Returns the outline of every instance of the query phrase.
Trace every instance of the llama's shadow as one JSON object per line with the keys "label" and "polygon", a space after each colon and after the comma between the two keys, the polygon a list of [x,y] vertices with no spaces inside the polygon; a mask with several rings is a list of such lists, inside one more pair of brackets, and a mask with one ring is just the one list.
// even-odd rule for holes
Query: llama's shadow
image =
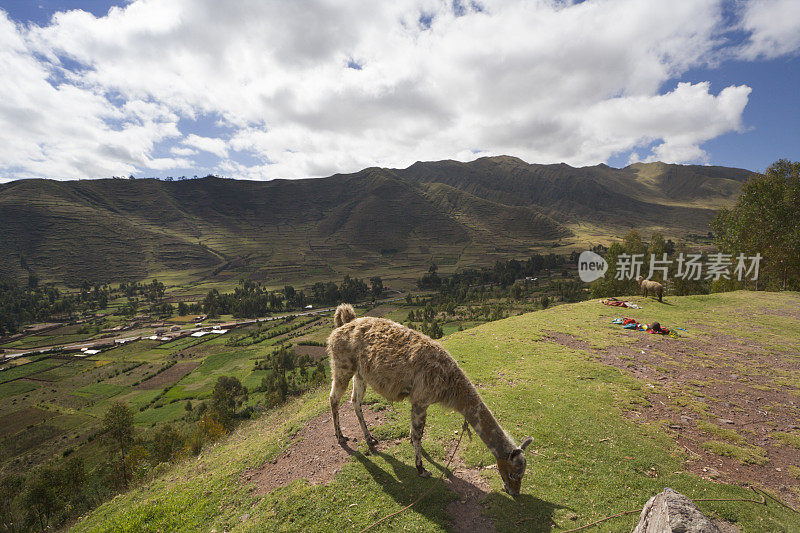
{"label": "llama's shadow", "polygon": [[[367,454],[354,449],[351,456],[361,463],[373,479],[381,486],[382,490],[396,501],[399,505],[406,506],[413,502],[430,487],[433,482],[437,484],[428,496],[415,505],[412,512],[418,513],[435,522],[439,522],[447,515],[442,508],[441,502],[445,493],[450,492],[449,488],[437,480],[444,468],[443,464],[434,460],[427,452],[423,451],[423,455],[427,460],[432,471],[432,478],[420,478],[415,467],[383,451],[373,451]],[[514,530],[546,533],[552,531],[555,524],[553,517],[554,511],[563,507],[522,493],[515,500],[503,494],[492,492],[487,495],[483,503],[483,507],[491,507],[495,516],[512,516],[519,517],[520,523],[513,525]],[[391,467],[391,472],[381,467],[371,459],[378,456]],[[481,490],[465,479],[459,479],[460,484],[472,485],[477,492]],[[448,469],[448,475],[453,472]]]}

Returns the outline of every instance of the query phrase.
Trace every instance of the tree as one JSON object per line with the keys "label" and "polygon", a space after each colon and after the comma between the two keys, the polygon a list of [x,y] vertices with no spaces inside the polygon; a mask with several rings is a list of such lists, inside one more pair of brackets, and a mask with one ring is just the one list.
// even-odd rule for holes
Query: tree
{"label": "tree", "polygon": [[368,291],[366,283],[357,278],[352,278],[346,274],[339,289],[339,290],[342,301],[351,302],[359,300],[365,297]]}
{"label": "tree", "polygon": [[248,398],[248,391],[236,377],[220,376],[215,385],[212,395],[212,407],[219,416],[219,420],[227,430],[231,429],[237,408]]}
{"label": "tree", "polygon": [[128,475],[124,460],[126,453],[133,441],[134,434],[133,421],[133,413],[126,403],[119,401],[115,401],[108,409],[105,414],[103,421],[103,431],[107,436],[115,441],[121,455],[122,466],[121,466],[123,482],[126,486],[128,482]]}
{"label": "tree", "polygon": [[290,306],[295,304],[295,300],[297,295],[296,291],[294,287],[290,285],[286,285],[284,288],[284,296],[286,297],[287,303]]}
{"label": "tree", "polygon": [[150,285],[146,286],[146,293],[147,299],[153,302],[159,301],[163,298],[166,289],[164,284],[160,282],[155,278]]}
{"label": "tree", "polygon": [[443,335],[443,331],[441,327],[437,321],[433,320],[430,324],[427,322],[423,322],[422,328],[422,332],[434,339],[440,339]]}
{"label": "tree", "polygon": [[762,259],[760,269],[766,285],[781,289],[800,287],[800,162],[792,162],[782,159],[772,164],[763,175],[756,175],[744,184],[736,205],[729,209],[721,209],[712,223],[716,243],[724,251],[735,255],[744,254],[751,256],[761,253]]}
{"label": "tree", "polygon": [[381,276],[375,276],[370,278],[371,289],[371,293],[374,299],[380,297],[383,291],[383,284]]}
{"label": "tree", "polygon": [[175,430],[171,424],[167,424],[160,427],[153,437],[150,453],[150,457],[153,465],[164,462],[169,462],[178,454],[183,447],[184,443],[183,436]]}
{"label": "tree", "polygon": [[297,387],[297,383],[289,379],[293,370],[298,367],[298,359],[296,353],[282,344],[279,349],[271,354],[267,361],[267,365],[270,372],[262,381],[262,387],[266,392],[266,398],[269,406],[274,406],[283,403],[289,395],[298,392]]}
{"label": "tree", "polygon": [[202,303],[204,313],[206,314],[208,318],[219,318],[221,306],[220,301],[220,295],[218,289],[212,289],[207,294]]}
{"label": "tree", "polygon": [[127,297],[127,303],[120,308],[120,311],[126,316],[131,317],[135,315],[137,311],[139,304],[138,298]]}

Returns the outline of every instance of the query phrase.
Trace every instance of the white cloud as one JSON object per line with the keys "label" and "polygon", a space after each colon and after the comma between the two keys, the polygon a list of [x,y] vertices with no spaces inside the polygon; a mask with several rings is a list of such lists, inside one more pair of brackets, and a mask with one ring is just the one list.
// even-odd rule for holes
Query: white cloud
{"label": "white cloud", "polygon": [[191,148],[185,147],[174,146],[170,149],[170,153],[175,155],[187,157],[190,156],[195,155],[199,152]]}
{"label": "white cloud", "polygon": [[603,145],[604,149],[610,148],[616,152],[629,150],[656,140],[662,141],[653,148],[653,152],[646,160],[651,161],[658,160],[666,162],[706,161],[707,155],[699,145],[724,133],[742,130],[741,117],[751,91],[747,86],[727,87],[716,96],[710,94],[710,84],[706,82],[697,84],[681,83],[671,92],[661,95],[609,99],[599,103],[587,111],[581,118],[584,123],[586,139],[601,139],[605,136],[609,138]]}
{"label": "white cloud", "polygon": [[190,134],[182,141],[184,145],[196,148],[200,150],[215,154],[222,159],[228,155],[228,151],[226,143],[223,139],[216,138],[202,137],[195,134]]}
{"label": "white cloud", "polygon": [[741,24],[741,28],[749,34],[749,38],[739,51],[741,57],[751,60],[762,58],[770,59],[788,54],[796,53],[800,47],[800,0],[759,0],[749,2],[744,6]]}
{"label": "white cloud", "polygon": [[[707,66],[727,54],[721,0],[642,2],[638,0],[592,0],[581,2],[486,0],[479,11],[469,6],[455,14],[452,2],[435,0],[368,1],[364,0],[310,0],[304,3],[251,0],[222,3],[215,0],[137,0],[100,18],[78,10],[57,14],[47,27],[16,28],[0,13],[0,65],[11,84],[0,85],[0,170],[15,176],[92,177],[191,166],[198,150],[219,156],[218,172],[234,177],[267,178],[317,176],[372,166],[405,166],[415,161],[507,153],[534,162],[593,164],[635,147],[644,159],[660,158],[677,162],[706,160],[702,142],[739,129],[750,90],[746,86],[711,89],[706,83],[671,85],[689,68]],[[752,31],[753,54],[762,56],[787,29],[768,34],[755,3],[744,8],[740,24]],[[224,140],[204,131],[178,131],[179,120],[213,117],[226,132]],[[790,2],[770,1],[778,9],[791,10]],[[776,54],[789,52],[796,44],[774,49]],[[422,14],[430,19],[429,27],[419,21]]]}
{"label": "white cloud", "polygon": [[5,83],[0,84],[0,172],[15,177],[107,177],[117,174],[128,174],[150,163],[153,147],[159,141],[178,135],[177,116],[163,105],[132,100],[120,106],[115,106],[98,91],[56,81],[59,73],[31,55],[19,29],[0,11],[0,69]]}

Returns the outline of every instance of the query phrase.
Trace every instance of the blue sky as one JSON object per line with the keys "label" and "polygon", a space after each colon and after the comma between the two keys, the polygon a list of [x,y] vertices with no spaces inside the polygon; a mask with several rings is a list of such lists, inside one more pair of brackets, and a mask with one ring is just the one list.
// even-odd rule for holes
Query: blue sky
{"label": "blue sky", "polygon": [[418,160],[470,160],[483,155],[511,154],[534,163],[565,162],[577,166],[607,163],[617,167],[640,161],[710,164],[762,170],[777,158],[799,159],[800,3],[795,0],[660,2],[621,0],[563,2],[492,0],[468,4],[433,0],[404,0],[388,4],[360,1],[248,2],[223,3],[211,0],[61,1],[0,1],[0,58],[6,83],[0,85],[0,180],[37,177],[58,179],[101,178],[114,175],[169,176],[217,174],[248,179],[297,178],[355,171],[370,166],[404,167]]}

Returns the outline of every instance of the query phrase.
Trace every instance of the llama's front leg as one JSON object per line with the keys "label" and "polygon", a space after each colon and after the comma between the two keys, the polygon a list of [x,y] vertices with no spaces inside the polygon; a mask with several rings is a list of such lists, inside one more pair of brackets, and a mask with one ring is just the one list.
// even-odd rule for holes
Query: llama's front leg
{"label": "llama's front leg", "polygon": [[365,421],[361,407],[366,388],[366,383],[357,373],[353,379],[353,404],[356,415],[364,435],[366,441],[369,447],[372,448],[379,442],[370,433]]}
{"label": "llama's front leg", "polygon": [[341,398],[346,390],[348,380],[341,379],[334,376],[330,396],[330,402],[334,427],[335,435],[340,445],[344,446],[348,439],[343,435],[340,428],[339,415],[339,403]]}
{"label": "llama's front leg", "polygon": [[431,473],[423,467],[421,452],[422,452],[421,441],[423,434],[426,421],[427,411],[427,406],[412,404],[411,415],[411,430],[410,434],[411,440],[415,453],[415,463],[418,473],[422,477],[430,477]]}

